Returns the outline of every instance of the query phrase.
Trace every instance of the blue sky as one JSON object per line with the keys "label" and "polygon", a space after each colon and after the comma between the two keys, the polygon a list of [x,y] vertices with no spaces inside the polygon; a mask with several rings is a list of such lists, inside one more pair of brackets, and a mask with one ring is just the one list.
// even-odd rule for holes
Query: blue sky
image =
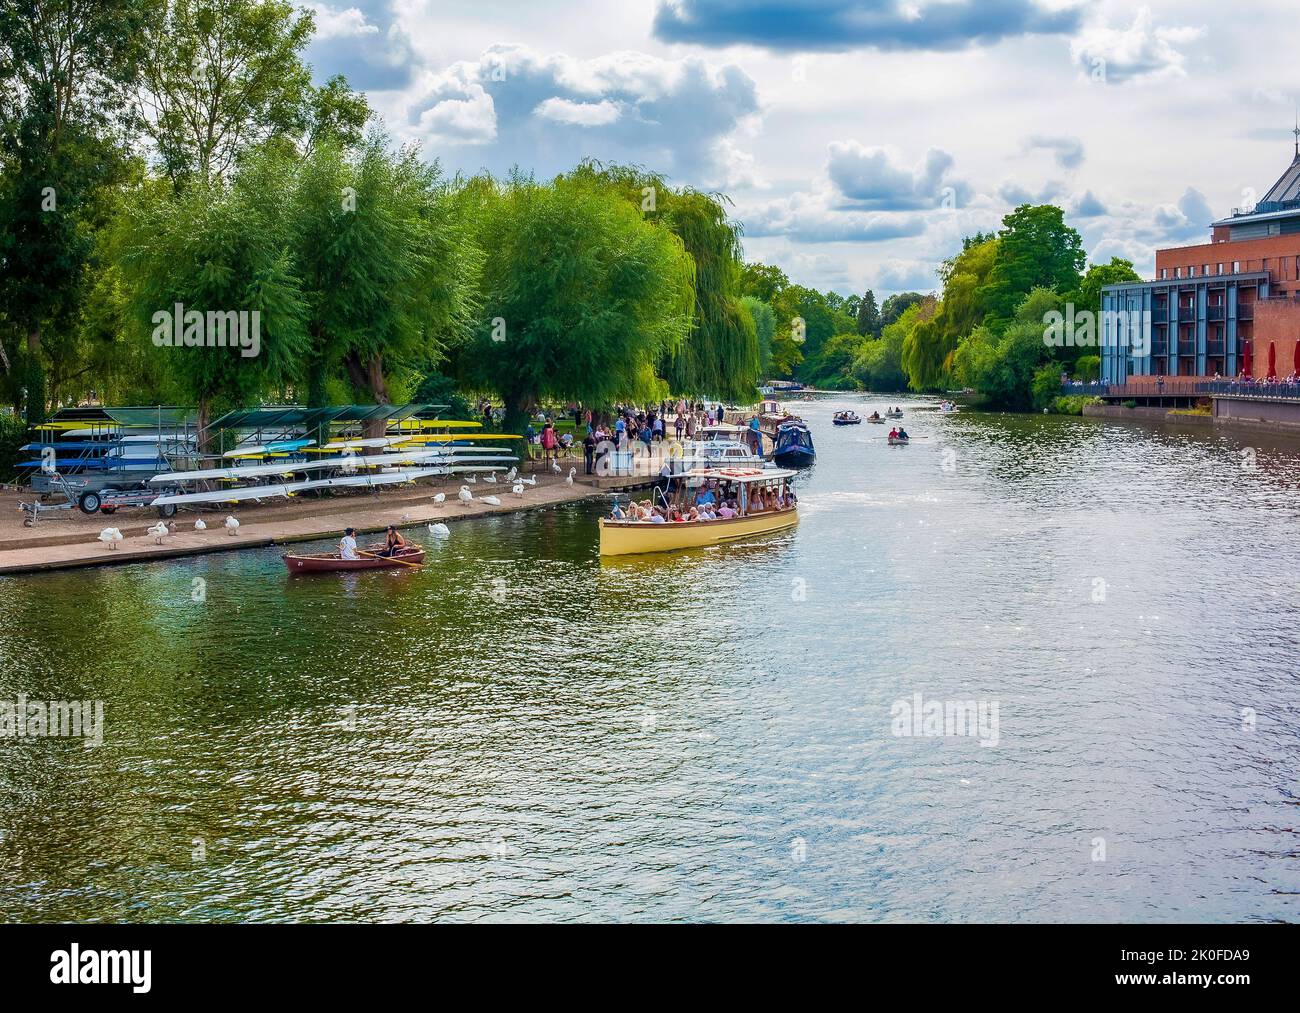
{"label": "blue sky", "polygon": [[319,78],[340,72],[365,92],[397,140],[417,143],[450,171],[564,171],[584,157],[644,164],[679,182],[727,192],[744,227],[746,256],[779,265],[800,283],[849,292],[936,288],[935,268],[971,232],[993,229],[1018,202],[1061,204],[1095,261],[1125,255],[1150,276],[1155,248],[1203,241],[1210,221],[1258,198],[1290,162],[1298,85],[1294,57],[1300,37],[1294,5],[1267,1],[1244,9],[1194,0],[1138,6],[1106,0],[556,0],[540,3],[487,0],[316,0],[317,37],[307,53]]}

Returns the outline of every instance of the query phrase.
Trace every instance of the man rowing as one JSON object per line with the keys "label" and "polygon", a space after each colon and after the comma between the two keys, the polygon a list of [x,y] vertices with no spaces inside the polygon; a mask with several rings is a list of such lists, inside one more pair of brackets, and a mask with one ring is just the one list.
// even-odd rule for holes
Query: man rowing
{"label": "man rowing", "polygon": [[340,558],[347,560],[356,560],[360,558],[357,553],[357,545],[355,537],[355,528],[349,527],[345,529],[344,535],[339,544],[340,552]]}

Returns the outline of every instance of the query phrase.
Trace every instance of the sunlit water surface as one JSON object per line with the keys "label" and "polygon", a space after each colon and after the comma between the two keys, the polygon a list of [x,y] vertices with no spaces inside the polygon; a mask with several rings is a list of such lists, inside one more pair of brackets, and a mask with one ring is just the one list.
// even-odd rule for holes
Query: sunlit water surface
{"label": "sunlit water surface", "polygon": [[[880,426],[831,427],[833,410],[884,408],[888,399],[846,397],[797,406],[814,428],[819,461],[799,479],[802,522],[794,532],[723,549],[602,564],[596,552],[597,502],[454,525],[449,542],[433,544],[427,571],[288,578],[276,549],[0,581],[0,699],[104,699],[107,731],[101,748],[55,739],[0,740],[0,914],[10,920],[1186,920],[1295,920],[1300,914],[1296,558],[1300,539],[1297,447],[1260,443],[1252,472],[1240,441],[1213,433],[1072,419],[926,412],[906,401],[912,446],[888,448]],[[998,740],[892,735],[891,705],[922,698],[998,705]]]}

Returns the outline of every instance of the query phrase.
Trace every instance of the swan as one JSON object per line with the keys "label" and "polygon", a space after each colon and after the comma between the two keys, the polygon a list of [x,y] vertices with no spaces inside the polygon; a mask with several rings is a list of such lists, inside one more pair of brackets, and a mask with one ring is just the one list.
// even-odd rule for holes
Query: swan
{"label": "swan", "polygon": [[521,481],[515,483],[512,488],[512,490],[518,497],[523,498],[525,487],[524,483]]}
{"label": "swan", "polygon": [[114,528],[104,528],[98,536],[98,540],[107,545],[111,549],[116,549],[117,543],[123,541],[123,537],[119,529]]}
{"label": "swan", "polygon": [[206,530],[207,526],[205,522],[200,518],[195,521],[194,528],[197,531],[201,531]]}
{"label": "swan", "polygon": [[231,536],[235,536],[240,525],[240,523],[234,516],[228,516],[225,521],[224,525]]}
{"label": "swan", "polygon": [[576,474],[576,467],[571,467],[565,481],[567,485],[574,485],[574,477]]}
{"label": "swan", "polygon": [[537,480],[535,476],[531,476],[527,478],[520,478],[518,481],[523,484],[526,484],[530,486],[534,486],[537,484]]}
{"label": "swan", "polygon": [[433,502],[440,505],[445,502],[446,496],[445,492],[439,492],[433,496]]}
{"label": "swan", "polygon": [[427,525],[428,530],[433,537],[438,538],[448,538],[450,535],[450,530],[446,524],[440,523],[432,523]]}
{"label": "swan", "polygon": [[473,495],[469,490],[467,485],[462,485],[457,495],[459,500],[463,503],[467,505],[472,501]]}
{"label": "swan", "polygon": [[487,484],[496,484],[496,478],[495,471],[494,471],[485,476],[484,481]]}
{"label": "swan", "polygon": [[562,469],[558,463],[558,461],[551,461],[551,471],[555,474],[562,474]]}
{"label": "swan", "polygon": [[492,506],[498,506],[501,504],[501,500],[497,496],[491,495],[481,497],[481,502],[485,503]]}
{"label": "swan", "polygon": [[147,529],[148,534],[154,536],[156,544],[161,545],[163,537],[170,534],[170,532],[166,524],[160,520],[157,524]]}
{"label": "swan", "polygon": [[477,483],[477,479],[476,475],[471,474],[465,479],[466,483],[472,485]]}
{"label": "swan", "polygon": [[505,475],[503,479],[507,482],[513,482],[518,474],[518,468],[513,465]]}

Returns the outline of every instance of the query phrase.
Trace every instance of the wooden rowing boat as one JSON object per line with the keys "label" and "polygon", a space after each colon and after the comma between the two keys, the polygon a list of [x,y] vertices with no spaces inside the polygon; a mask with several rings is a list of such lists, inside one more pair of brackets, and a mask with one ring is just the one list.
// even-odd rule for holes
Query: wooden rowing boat
{"label": "wooden rowing boat", "polygon": [[425,555],[423,548],[413,547],[393,557],[369,556],[353,560],[342,559],[338,553],[300,555],[286,554],[282,557],[290,573],[337,572],[391,568],[407,568],[411,565],[423,563]]}
{"label": "wooden rowing boat", "polygon": [[891,436],[887,438],[888,440],[888,444],[892,446],[895,445],[906,445],[910,442],[910,438],[902,438]]}

